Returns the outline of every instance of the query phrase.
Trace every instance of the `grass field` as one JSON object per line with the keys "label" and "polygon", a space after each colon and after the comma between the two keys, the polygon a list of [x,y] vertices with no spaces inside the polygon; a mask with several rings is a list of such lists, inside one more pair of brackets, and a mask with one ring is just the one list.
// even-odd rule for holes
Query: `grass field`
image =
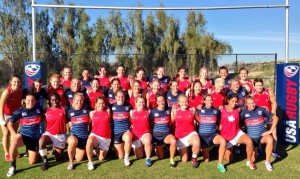
{"label": "grass field", "polygon": [[[300,147],[289,145],[288,146],[280,145],[279,148],[281,158],[274,160],[272,157],[272,163],[275,171],[270,172],[265,169],[264,161],[260,159],[256,163],[258,170],[251,170],[245,166],[245,154],[235,155],[235,162],[225,165],[228,171],[225,173],[221,173],[216,167],[217,163],[217,159],[215,154],[217,149],[212,150],[212,161],[204,164],[202,156],[198,157],[201,162],[199,168],[193,169],[190,162],[186,163],[178,162],[178,166],[175,168],[170,168],[168,159],[158,161],[154,155],[152,156],[153,164],[149,169],[145,165],[145,159],[135,160],[135,156],[131,156],[132,165],[129,167],[125,167],[122,160],[118,160],[114,158],[114,155],[109,155],[107,161],[100,162],[94,159],[96,169],[90,172],[87,168],[86,161],[75,163],[75,170],[71,171],[67,171],[67,160],[62,163],[56,163],[52,156],[48,155],[50,159],[50,167],[47,171],[43,172],[40,171],[41,163],[30,166],[28,163],[28,158],[24,157],[17,159],[17,172],[13,178],[65,178],[63,179],[72,178],[230,178],[300,178]],[[0,178],[6,178],[6,174],[10,165],[9,163],[4,161],[4,154],[1,146],[0,173]],[[24,152],[24,147],[20,149],[20,153]],[[178,155],[175,159],[179,161]]]}

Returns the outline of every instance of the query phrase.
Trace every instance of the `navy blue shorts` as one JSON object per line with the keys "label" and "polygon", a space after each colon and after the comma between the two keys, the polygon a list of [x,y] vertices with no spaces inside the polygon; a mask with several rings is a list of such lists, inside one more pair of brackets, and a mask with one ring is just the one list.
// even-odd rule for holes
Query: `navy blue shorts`
{"label": "navy blue shorts", "polygon": [[169,134],[169,132],[162,132],[154,131],[153,133],[152,140],[152,144],[155,146],[162,145],[164,144],[164,140]]}
{"label": "navy blue shorts", "polygon": [[128,132],[127,131],[117,134],[113,134],[114,145],[115,144],[122,144],[123,142],[122,138],[125,132]]}
{"label": "navy blue shorts", "polygon": [[84,149],[86,149],[87,139],[89,138],[81,138],[75,135],[72,135],[76,137],[78,142],[76,147],[80,149],[86,150]]}
{"label": "navy blue shorts", "polygon": [[261,137],[255,138],[251,138],[253,142],[253,147],[255,148],[259,146],[262,136]]}
{"label": "navy blue shorts", "polygon": [[211,146],[214,145],[213,142],[213,140],[217,134],[218,133],[212,133],[210,134],[199,134],[201,142],[201,148],[206,148]]}
{"label": "navy blue shorts", "polygon": [[39,149],[39,139],[37,139],[23,135],[22,136],[22,140],[24,144],[25,145],[27,150],[34,151],[38,151]]}

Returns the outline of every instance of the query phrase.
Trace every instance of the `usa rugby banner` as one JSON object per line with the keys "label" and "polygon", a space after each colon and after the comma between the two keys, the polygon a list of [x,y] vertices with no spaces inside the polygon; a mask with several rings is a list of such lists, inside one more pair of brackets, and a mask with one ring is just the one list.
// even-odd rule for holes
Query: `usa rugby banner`
{"label": "usa rugby banner", "polygon": [[277,64],[276,68],[277,72],[276,91],[276,98],[279,110],[279,116],[282,120],[282,125],[281,130],[277,131],[279,132],[278,136],[282,141],[286,143],[297,144],[299,143],[298,125],[299,119],[299,63],[286,63],[284,64]]}
{"label": "usa rugby banner", "polygon": [[38,78],[41,79],[42,79],[43,82],[45,82],[46,75],[45,74],[45,66],[44,62],[25,62],[24,65],[24,80],[25,84],[24,85],[26,88],[32,85],[33,81]]}

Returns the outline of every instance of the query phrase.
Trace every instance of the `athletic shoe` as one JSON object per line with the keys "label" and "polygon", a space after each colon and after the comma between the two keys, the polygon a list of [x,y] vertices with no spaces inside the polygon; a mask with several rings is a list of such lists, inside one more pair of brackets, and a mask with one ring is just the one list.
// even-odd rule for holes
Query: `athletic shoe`
{"label": "athletic shoe", "polygon": [[247,165],[251,170],[255,170],[256,168],[255,164],[253,162],[249,161],[247,161],[246,163],[246,167]]}
{"label": "athletic shoe", "polygon": [[5,156],[5,161],[8,162],[10,161],[10,156],[11,155],[7,154]]}
{"label": "athletic shoe", "polygon": [[15,173],[15,168],[14,167],[10,167],[7,174],[7,177],[10,177],[14,175]]}
{"label": "athletic shoe", "polygon": [[74,165],[73,162],[69,162],[67,169],[69,170],[73,170],[74,169]]}
{"label": "athletic shoe", "polygon": [[26,157],[28,157],[28,152],[26,151],[23,156]]}
{"label": "athletic shoe", "polygon": [[217,165],[217,167],[220,171],[224,173],[225,171],[226,173],[226,170],[224,166],[220,163]]}
{"label": "athletic shoe", "polygon": [[281,157],[275,152],[272,152],[272,156],[276,159]]}
{"label": "athletic shoe", "polygon": [[266,169],[269,171],[273,171],[273,168],[271,164],[269,163],[271,162],[265,162]]}
{"label": "athletic shoe", "polygon": [[130,162],[129,158],[124,158],[124,165],[126,166],[130,166]]}
{"label": "athletic shoe", "polygon": [[48,162],[43,162],[42,166],[41,167],[41,171],[46,171],[48,168]]}
{"label": "athletic shoe", "polygon": [[94,170],[94,165],[92,161],[88,161],[87,166],[88,164],[88,170]]}
{"label": "athletic shoe", "polygon": [[146,163],[144,164],[148,167],[150,167],[152,164],[152,162],[150,158],[146,158]]}
{"label": "athletic shoe", "polygon": [[198,168],[199,164],[197,160],[197,158],[192,158],[192,167],[194,168]]}
{"label": "athletic shoe", "polygon": [[170,167],[175,168],[177,165],[175,161],[173,160],[171,161],[170,162]]}

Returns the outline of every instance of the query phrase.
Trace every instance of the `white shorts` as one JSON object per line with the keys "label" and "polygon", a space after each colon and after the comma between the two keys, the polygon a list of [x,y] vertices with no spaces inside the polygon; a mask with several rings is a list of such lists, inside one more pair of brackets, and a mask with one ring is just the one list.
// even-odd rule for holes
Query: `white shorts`
{"label": "white shorts", "polygon": [[237,142],[241,136],[245,134],[242,130],[240,130],[235,137],[226,143],[226,149],[228,149],[238,144],[237,143]]}
{"label": "white shorts", "polygon": [[191,136],[196,134],[198,136],[197,132],[194,131],[192,132],[186,136],[177,140],[176,143],[176,145],[178,149],[182,149],[187,147],[190,146],[189,141],[189,140]]}
{"label": "white shorts", "polygon": [[52,141],[54,147],[61,149],[65,149],[66,143],[66,134],[59,134],[53,135],[50,133],[46,131],[43,135],[46,135],[50,137]]}
{"label": "white shorts", "polygon": [[5,115],[4,113],[4,119],[6,123],[7,124],[9,120],[12,116],[13,115]]}
{"label": "white shorts", "polygon": [[145,136],[146,135],[151,133],[146,133],[142,135],[142,137],[132,142],[132,148],[135,148],[133,149],[138,148],[142,146],[142,141]]}
{"label": "white shorts", "polygon": [[92,133],[88,136],[92,136],[96,137],[97,141],[98,139],[98,144],[97,148],[98,148],[104,151],[108,151],[110,146],[111,140],[111,139],[104,138],[93,133]]}

